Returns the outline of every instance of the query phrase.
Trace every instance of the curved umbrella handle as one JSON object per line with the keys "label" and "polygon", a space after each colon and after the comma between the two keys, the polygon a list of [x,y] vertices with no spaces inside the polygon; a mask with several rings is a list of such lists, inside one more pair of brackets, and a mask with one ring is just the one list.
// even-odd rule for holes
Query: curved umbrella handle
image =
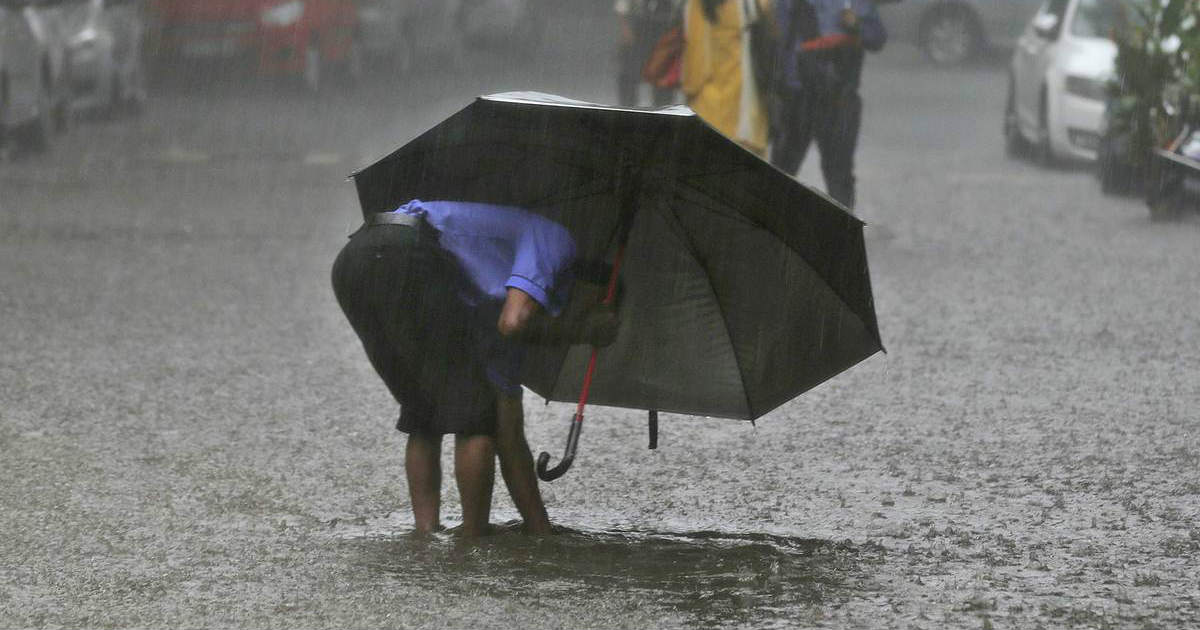
{"label": "curved umbrella handle", "polygon": [[576,412],[571,424],[564,453],[561,460],[555,467],[548,469],[548,465],[552,455],[544,451],[540,453],[537,462],[537,474],[540,479],[547,482],[554,481],[566,473],[573,463],[577,448],[582,426],[582,414]]}
{"label": "curved umbrella handle", "polygon": [[[578,404],[568,436],[565,450],[562,459],[554,468],[548,468],[551,455],[544,451],[540,453],[537,462],[537,475],[543,481],[553,481],[565,474],[572,465],[576,453],[583,420],[583,413],[596,367],[599,348],[593,347],[582,387]],[[612,304],[618,284],[619,274],[627,242],[630,222],[628,216],[622,228],[620,244],[610,274],[606,296],[601,303]]]}

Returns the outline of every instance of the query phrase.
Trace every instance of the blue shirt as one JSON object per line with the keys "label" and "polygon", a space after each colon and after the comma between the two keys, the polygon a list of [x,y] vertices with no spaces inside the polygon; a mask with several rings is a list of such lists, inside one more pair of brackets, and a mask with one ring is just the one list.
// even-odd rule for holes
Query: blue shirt
{"label": "blue shirt", "polygon": [[860,32],[864,48],[870,50],[882,46],[882,40],[886,37],[874,0],[800,0],[807,1],[814,7],[821,36],[831,35],[843,32],[840,22],[842,11],[847,8],[851,8],[859,18]]}
{"label": "blue shirt", "polygon": [[467,304],[476,308],[480,326],[478,343],[485,358],[489,379],[504,392],[515,395],[520,392],[520,368],[524,353],[523,345],[500,336],[496,325],[508,288],[516,288],[528,294],[552,315],[558,315],[566,304],[572,282],[569,269],[576,256],[576,245],[570,233],[558,223],[516,207],[469,202],[413,200],[397,208],[396,212],[423,217],[439,234],[439,245],[457,260],[477,291],[461,296]]}
{"label": "blue shirt", "polygon": [[576,255],[576,245],[569,232],[562,226],[548,219],[516,207],[466,202],[413,200],[399,207],[396,212],[422,217],[439,232],[439,245],[456,258],[480,293],[476,296],[464,296],[474,305],[488,299],[504,301],[508,288],[517,288],[530,295],[553,316],[561,312],[570,288],[570,277],[566,272]]}
{"label": "blue shirt", "polygon": [[845,32],[841,25],[841,12],[847,8],[853,9],[859,20],[859,37],[864,50],[877,51],[883,47],[887,39],[887,33],[873,0],[775,0],[777,22],[780,26],[780,39],[783,81],[786,86],[793,89],[801,89],[805,87],[798,63],[798,55],[803,54],[801,47],[804,42],[797,28],[796,5],[805,1],[812,7],[817,21],[818,36],[827,36]]}

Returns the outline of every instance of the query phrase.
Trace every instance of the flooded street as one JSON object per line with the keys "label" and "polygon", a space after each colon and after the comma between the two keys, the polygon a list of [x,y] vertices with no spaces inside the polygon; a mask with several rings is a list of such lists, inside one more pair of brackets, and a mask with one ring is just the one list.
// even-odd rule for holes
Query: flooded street
{"label": "flooded street", "polygon": [[[394,401],[367,362],[330,289],[329,266],[361,218],[349,175],[465,106],[478,94],[529,88],[602,103],[615,100],[606,6],[591,14],[551,11],[548,42],[530,59],[487,49],[400,77],[376,67],[361,84],[310,95],[295,85],[222,78],[210,68],[167,68],[140,117],[83,122],[49,152],[0,163],[0,496],[0,627],[993,628],[1187,628],[1200,620],[1200,220],[1154,223],[1139,200],[1104,196],[1087,167],[1046,168],[1005,157],[1000,129],[1007,77],[1003,56],[956,70],[936,70],[900,42],[867,60],[858,174],[879,326],[887,351],[751,423],[663,414],[659,450],[647,450],[646,413],[591,406],[575,468],[542,489],[560,535],[536,540],[515,532],[516,511],[502,491],[493,500],[497,533],[478,542],[414,536]],[[558,453],[573,407],[526,394],[527,429],[532,449]],[[451,526],[459,520],[458,494],[447,474],[442,517]],[[815,154],[810,154],[801,179],[821,185]]]}

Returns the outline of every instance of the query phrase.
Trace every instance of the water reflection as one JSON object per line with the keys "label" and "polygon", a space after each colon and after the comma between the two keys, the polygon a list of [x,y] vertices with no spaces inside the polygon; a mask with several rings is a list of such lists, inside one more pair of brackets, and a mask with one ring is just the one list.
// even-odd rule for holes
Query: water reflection
{"label": "water reflection", "polygon": [[740,625],[758,628],[786,625],[800,617],[822,617],[865,586],[868,566],[880,561],[880,549],[843,542],[763,534],[710,531],[660,532],[630,529],[612,530],[561,529],[559,535],[537,539],[520,535],[511,524],[499,528],[496,534],[476,541],[461,540],[451,532],[425,538],[408,533],[340,532],[341,543],[352,549],[352,560],[409,588],[427,589],[447,595],[482,595],[503,599],[554,596],[584,603],[595,600],[640,602],[684,618],[685,625]]}

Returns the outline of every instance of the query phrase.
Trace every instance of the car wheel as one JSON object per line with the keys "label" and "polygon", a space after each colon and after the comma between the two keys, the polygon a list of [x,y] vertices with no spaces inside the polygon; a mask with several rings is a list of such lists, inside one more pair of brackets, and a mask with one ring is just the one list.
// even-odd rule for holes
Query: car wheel
{"label": "car wheel", "polygon": [[304,55],[303,81],[306,88],[311,92],[316,92],[321,88],[322,58],[319,45],[316,41],[310,41],[306,47]]}
{"label": "car wheel", "polygon": [[1029,152],[1028,142],[1022,134],[1016,109],[1015,81],[1010,77],[1003,122],[1003,133],[1006,154],[1013,158],[1026,156]]}
{"label": "car wheel", "polygon": [[926,55],[934,64],[941,66],[951,66],[964,63],[975,55],[981,43],[981,31],[975,18],[968,8],[956,5],[947,5],[933,11],[923,22],[921,29],[920,44]]}

